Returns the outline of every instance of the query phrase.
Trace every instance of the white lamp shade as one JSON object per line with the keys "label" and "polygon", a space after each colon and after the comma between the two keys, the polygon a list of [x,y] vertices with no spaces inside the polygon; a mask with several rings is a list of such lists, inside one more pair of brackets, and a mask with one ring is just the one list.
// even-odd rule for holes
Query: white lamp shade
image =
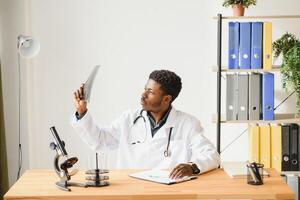
{"label": "white lamp shade", "polygon": [[29,36],[20,35],[18,38],[18,52],[22,57],[27,58],[31,58],[35,56],[39,53],[40,49],[40,43],[36,40],[32,38]]}

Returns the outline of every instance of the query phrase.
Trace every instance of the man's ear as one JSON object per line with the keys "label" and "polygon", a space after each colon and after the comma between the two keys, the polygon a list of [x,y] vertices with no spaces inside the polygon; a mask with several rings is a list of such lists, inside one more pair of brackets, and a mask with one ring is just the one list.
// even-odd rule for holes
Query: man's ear
{"label": "man's ear", "polygon": [[170,95],[165,95],[164,97],[164,101],[167,103],[171,104],[172,98],[172,96]]}

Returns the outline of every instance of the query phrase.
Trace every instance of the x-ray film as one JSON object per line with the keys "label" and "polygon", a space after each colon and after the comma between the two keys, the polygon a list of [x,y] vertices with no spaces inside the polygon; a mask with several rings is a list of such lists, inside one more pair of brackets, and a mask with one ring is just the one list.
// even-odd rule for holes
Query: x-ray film
{"label": "x-ray film", "polygon": [[84,85],[84,99],[88,102],[90,102],[90,97],[93,84],[95,78],[97,74],[98,70],[100,67],[100,65],[96,65],[93,70],[90,74],[87,80]]}

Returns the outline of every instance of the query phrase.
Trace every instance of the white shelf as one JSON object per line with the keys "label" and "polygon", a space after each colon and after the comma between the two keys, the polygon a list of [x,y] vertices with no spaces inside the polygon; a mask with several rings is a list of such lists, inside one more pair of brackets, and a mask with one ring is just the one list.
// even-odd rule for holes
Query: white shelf
{"label": "white shelf", "polygon": [[[226,73],[231,72],[235,73],[233,72],[256,72],[260,73],[267,72],[280,72],[280,66],[278,65],[274,65],[273,64],[272,69],[268,70],[264,69],[228,69],[228,67],[222,66],[221,72],[225,72]],[[218,68],[217,66],[213,66],[212,69],[213,72],[218,72]]]}
{"label": "white shelf", "polygon": [[300,171],[281,171],[280,173],[283,175],[290,176],[300,176]]}
{"label": "white shelf", "polygon": [[[300,19],[300,15],[271,15],[269,16],[222,16],[222,19]],[[218,19],[218,17],[213,17],[213,19]]]}
{"label": "white shelf", "polygon": [[[275,120],[267,120],[269,121],[263,120],[226,120],[226,116],[225,118],[222,114],[221,117],[221,123],[240,123],[257,124],[272,123],[276,124],[289,123],[300,123],[300,118],[295,118],[295,114],[275,114]],[[214,124],[215,123],[217,122],[217,116],[216,114],[212,116],[212,120]]]}

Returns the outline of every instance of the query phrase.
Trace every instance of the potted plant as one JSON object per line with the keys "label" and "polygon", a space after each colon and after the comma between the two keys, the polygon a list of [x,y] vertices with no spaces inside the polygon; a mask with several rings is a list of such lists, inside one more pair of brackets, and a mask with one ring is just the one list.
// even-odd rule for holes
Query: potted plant
{"label": "potted plant", "polygon": [[227,7],[232,6],[233,10],[233,15],[236,16],[244,16],[245,7],[246,8],[247,8],[252,5],[256,5],[256,0],[224,0],[223,5],[225,7]]}
{"label": "potted plant", "polygon": [[275,41],[272,46],[274,54],[274,58],[277,58],[282,54],[283,61],[280,69],[282,77],[282,82],[283,88],[287,90],[289,88],[293,89],[295,92],[297,96],[296,109],[297,109],[296,113],[296,117],[300,117],[300,40],[296,38],[293,34],[289,33],[285,33],[282,37]]}

